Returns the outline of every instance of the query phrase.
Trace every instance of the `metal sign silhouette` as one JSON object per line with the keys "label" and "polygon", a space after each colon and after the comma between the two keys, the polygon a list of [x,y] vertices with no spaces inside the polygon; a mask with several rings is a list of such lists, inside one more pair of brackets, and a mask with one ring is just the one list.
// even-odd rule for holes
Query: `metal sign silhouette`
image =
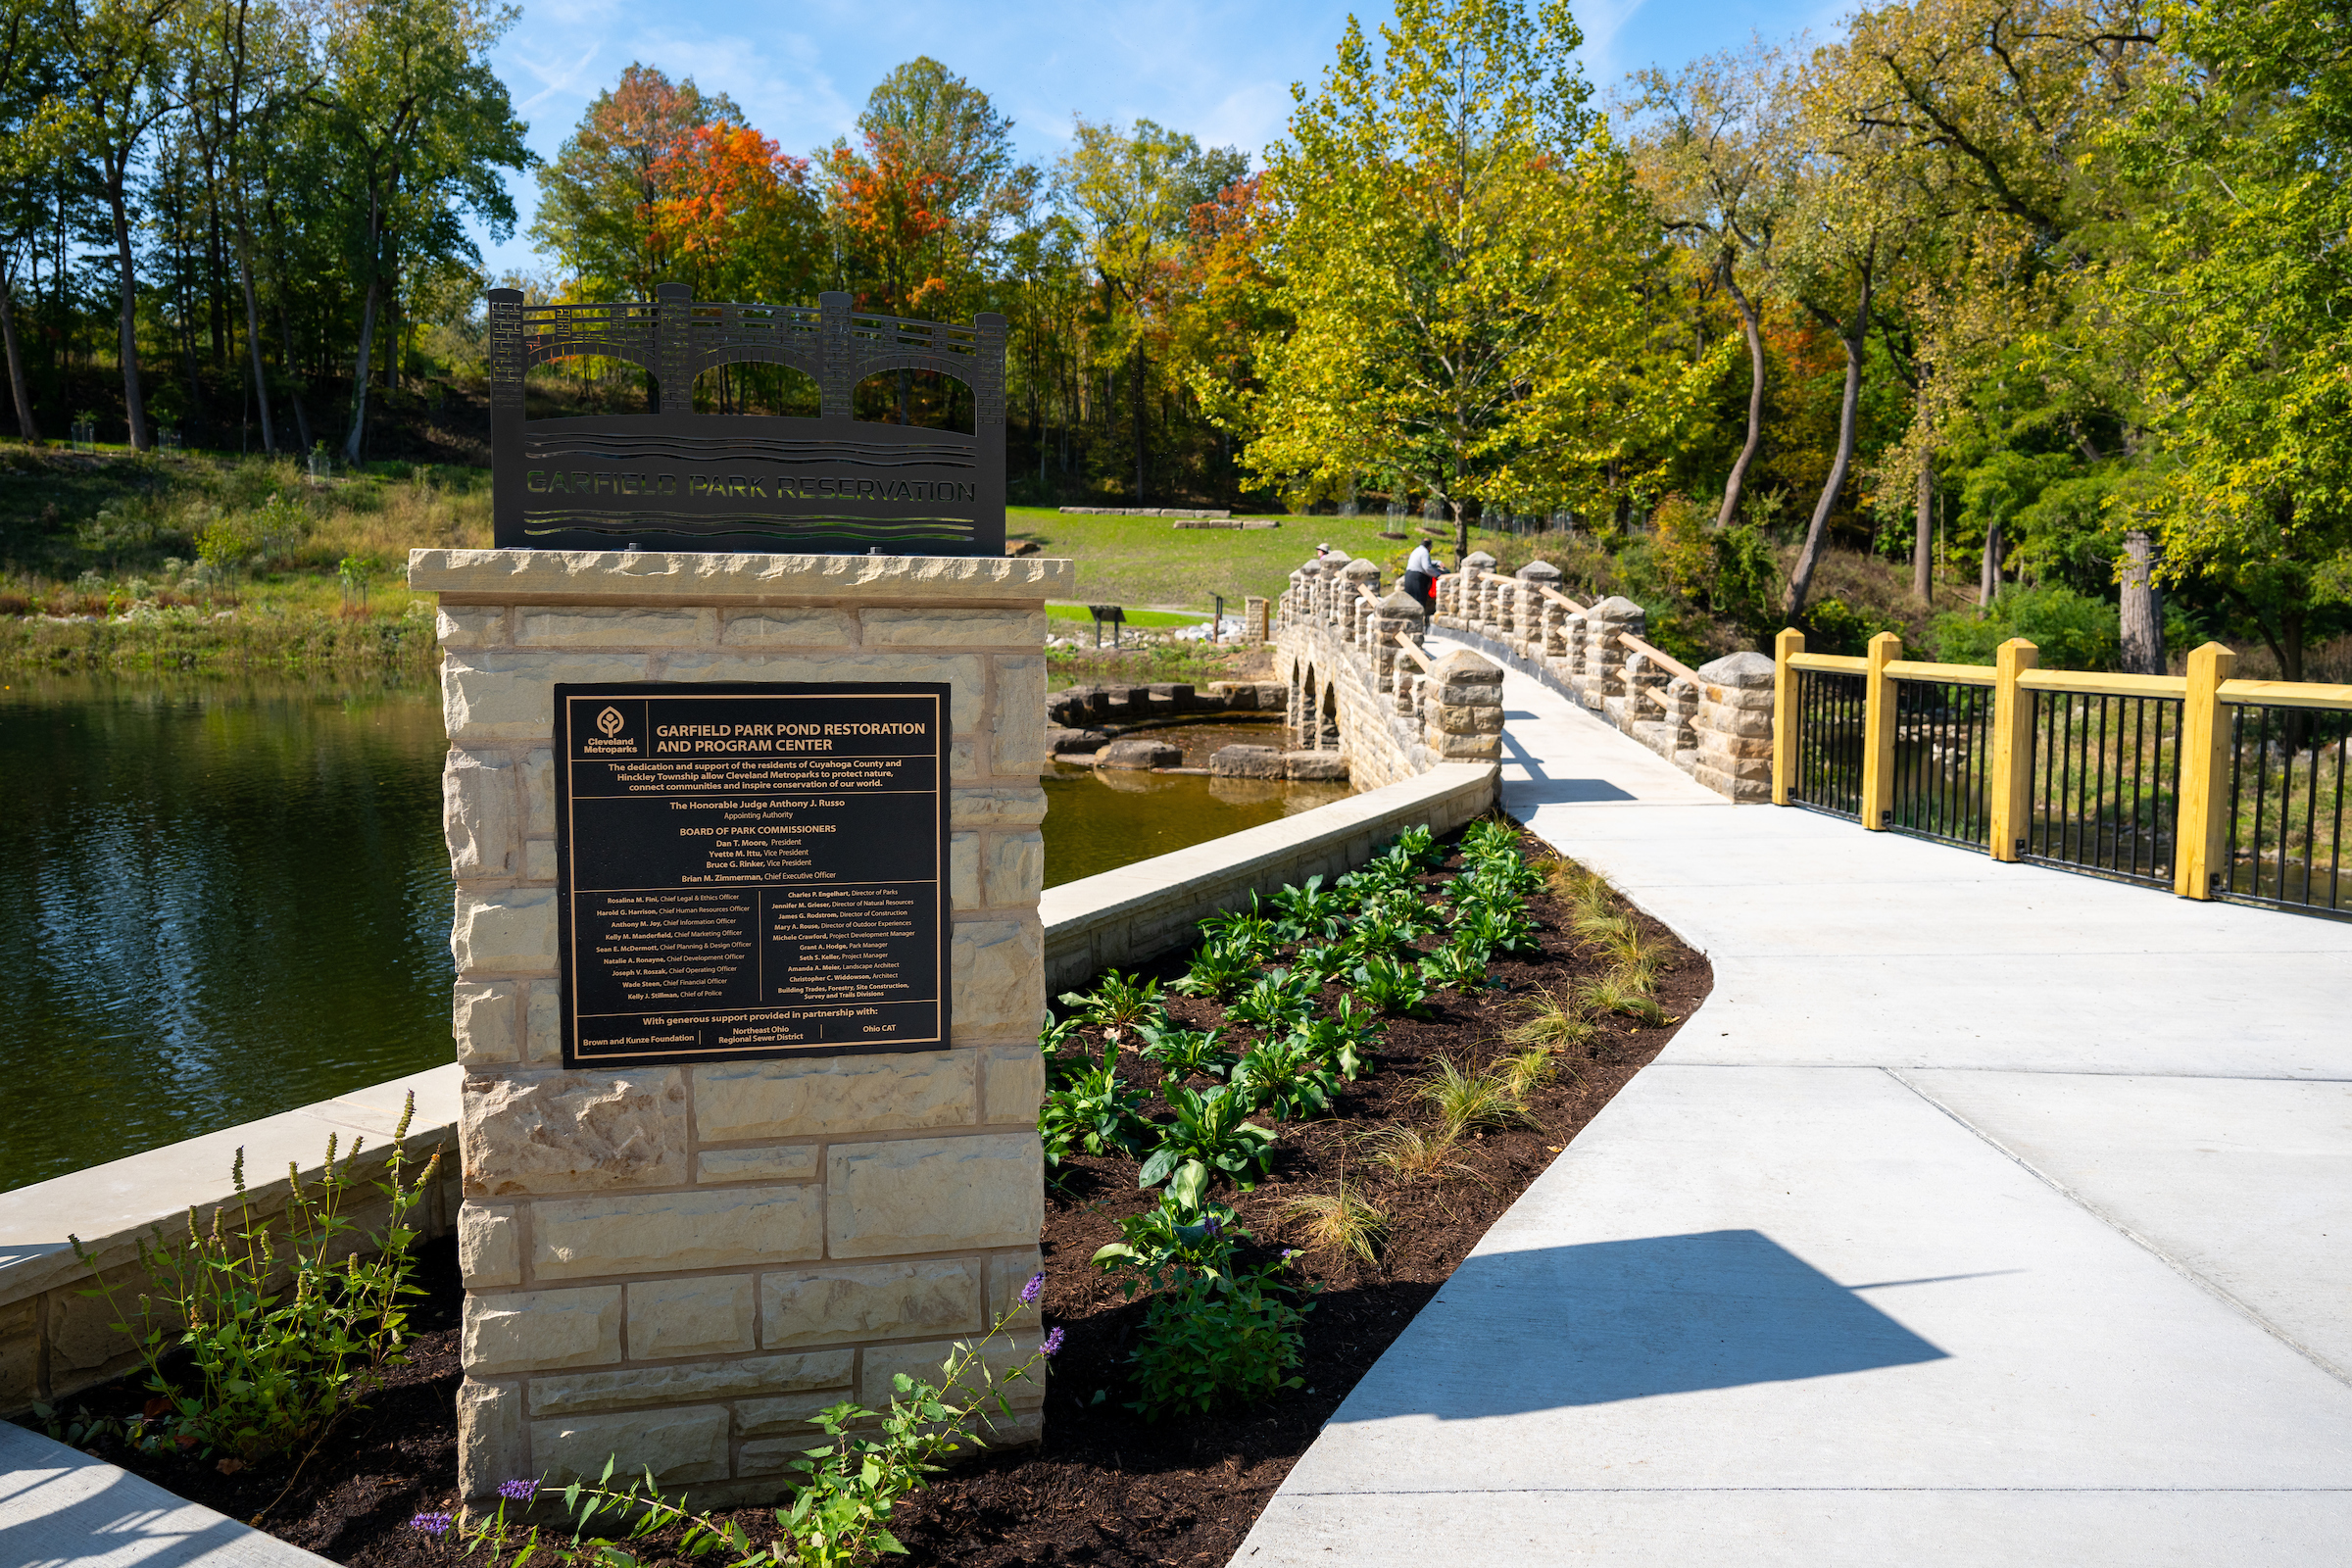
{"label": "metal sign silhouette", "polygon": [[[664,284],[654,302],[533,306],[510,288],[488,293],[495,543],[501,547],[606,550],[628,547],[717,552],[1002,556],[1004,542],[1004,317],[982,313],[967,326],[855,313],[848,293],[824,293],[817,308],[696,302],[685,285]],[[523,383],[531,366],[578,355],[625,361],[650,371],[658,389],[659,413],[526,420]],[[853,418],[853,392],[868,375],[901,369],[937,371],[967,386],[975,409],[973,434]],[[815,381],[822,411],[815,418],[693,412],[692,387],[702,371],[738,362],[786,365]]]}

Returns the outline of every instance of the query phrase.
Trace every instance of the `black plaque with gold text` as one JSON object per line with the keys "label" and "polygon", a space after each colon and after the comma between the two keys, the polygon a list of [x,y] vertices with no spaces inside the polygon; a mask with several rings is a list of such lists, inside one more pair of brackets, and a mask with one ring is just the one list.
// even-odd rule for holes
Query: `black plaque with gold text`
{"label": "black plaque with gold text", "polygon": [[947,887],[950,688],[939,683],[556,685],[559,922],[563,1053],[566,1066],[620,1066],[936,1049],[946,1043],[950,1013]]}

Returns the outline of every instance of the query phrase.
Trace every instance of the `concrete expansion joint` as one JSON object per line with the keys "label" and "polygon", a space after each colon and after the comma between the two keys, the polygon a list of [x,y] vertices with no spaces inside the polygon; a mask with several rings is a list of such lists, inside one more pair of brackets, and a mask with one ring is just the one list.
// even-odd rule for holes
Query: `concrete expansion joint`
{"label": "concrete expansion joint", "polygon": [[2046,1170],[1906,1075],[1905,1069],[1883,1067],[1881,1071],[2069,1202],[2162,1262],[2168,1268],[2339,1383],[2352,1387],[2352,1369],[2341,1366],[2276,1323],[2249,1302],[2083,1194]]}

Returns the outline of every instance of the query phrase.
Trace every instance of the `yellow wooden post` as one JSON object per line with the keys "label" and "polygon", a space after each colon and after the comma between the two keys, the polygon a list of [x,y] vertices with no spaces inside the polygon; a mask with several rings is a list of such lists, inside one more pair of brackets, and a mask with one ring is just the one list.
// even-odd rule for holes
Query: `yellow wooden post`
{"label": "yellow wooden post", "polygon": [[2180,747],[2180,785],[2176,828],[2176,893],[2185,898],[2211,899],[2216,881],[2226,876],[2227,778],[2230,751],[2228,726],[2218,688],[2233,674],[2235,653],[2217,643],[2208,643],[2188,655]]}
{"label": "yellow wooden post", "polygon": [[1891,631],[1873,635],[1867,650],[1865,735],[1860,809],[1862,826],[1871,831],[1885,830],[1891,814],[1894,779],[1895,681],[1885,673],[1885,666],[1901,656],[1901,638]]}
{"label": "yellow wooden post", "polygon": [[2032,704],[2017,682],[2020,673],[2037,666],[2037,646],[2020,637],[2001,643],[1996,653],[1990,758],[1986,782],[1990,855],[1997,860],[2014,861],[2020,858],[2028,834],[2032,798]]}
{"label": "yellow wooden post", "polygon": [[1795,780],[1798,738],[1797,673],[1789,662],[1791,656],[1804,652],[1805,640],[1803,632],[1789,627],[1776,634],[1773,731],[1773,804],[1788,806]]}

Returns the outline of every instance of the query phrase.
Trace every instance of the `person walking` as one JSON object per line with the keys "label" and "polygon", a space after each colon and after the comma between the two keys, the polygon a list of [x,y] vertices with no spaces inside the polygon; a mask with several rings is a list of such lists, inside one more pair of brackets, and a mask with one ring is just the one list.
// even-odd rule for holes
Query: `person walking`
{"label": "person walking", "polygon": [[1400,584],[1403,591],[1421,603],[1427,615],[1435,615],[1435,581],[1444,573],[1433,558],[1427,543],[1423,541],[1416,546],[1409,556]]}

